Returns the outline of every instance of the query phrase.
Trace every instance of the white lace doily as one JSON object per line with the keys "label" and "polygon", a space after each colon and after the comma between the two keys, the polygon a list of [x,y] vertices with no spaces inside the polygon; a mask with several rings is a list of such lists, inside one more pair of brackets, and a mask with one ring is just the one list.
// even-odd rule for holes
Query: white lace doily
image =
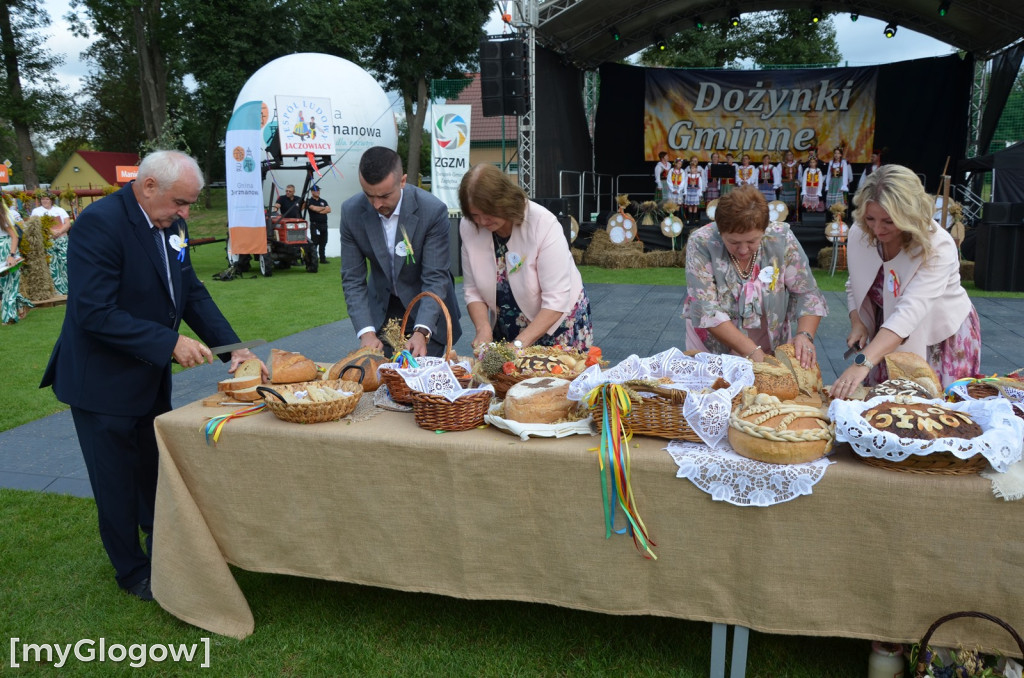
{"label": "white lace doily", "polygon": [[[863,417],[861,413],[893,397],[879,396],[866,401],[834,400],[829,409],[829,416],[835,424],[837,441],[850,443],[856,453],[862,456],[884,459],[894,462],[902,461],[913,455],[925,456],[933,452],[949,452],[961,459],[967,459],[977,454],[983,455],[997,472],[1005,472],[1009,465],[1021,460],[1024,443],[1024,422],[1016,416],[1010,403],[1004,399],[943,403],[943,407],[968,414],[983,430],[982,435],[974,439],[942,438],[934,440],[922,440],[902,438],[892,433],[874,428]],[[933,401],[904,396],[898,400],[926,408],[937,404]]]}
{"label": "white lace doily", "polygon": [[396,371],[403,379],[410,389],[430,394],[441,395],[452,402],[461,397],[478,393],[482,391],[494,393],[494,388],[490,383],[477,388],[464,389],[455,376],[449,364],[443,360],[438,364],[424,367],[412,368],[406,368],[396,367]]}
{"label": "white lace doily", "polygon": [[[403,370],[410,375],[416,376],[433,367],[449,363],[444,358],[431,356],[423,356],[416,359],[419,367],[402,367],[399,363],[393,362],[379,365],[377,369],[378,380],[379,379],[381,370],[387,368],[393,369],[400,372]],[[464,360],[453,364],[463,367],[468,372],[472,371],[470,364]]]}
{"label": "white lace doily", "polygon": [[679,467],[676,477],[689,479],[695,486],[709,494],[715,501],[723,501],[738,506],[770,506],[791,500],[799,496],[811,494],[813,486],[823,477],[828,466],[834,462],[824,458],[801,464],[777,465],[745,458],[725,447],[713,450],[701,444],[672,440],[666,448]]}
{"label": "white lace doily", "polygon": [[[636,355],[630,356],[612,368],[602,371],[598,365],[592,365],[571,382],[567,398],[580,402],[595,388],[607,383],[619,384],[633,380],[670,378],[673,382],[664,387],[685,390],[687,394],[683,410],[683,417],[696,434],[709,446],[716,447],[724,440],[727,433],[733,398],[743,389],[754,384],[751,362],[737,356],[700,353],[693,357],[685,355],[676,347],[642,360]],[[729,388],[703,393],[698,391],[711,387],[718,377],[730,382]]]}
{"label": "white lace doily", "polygon": [[382,383],[374,393],[374,405],[380,408],[392,411],[401,412],[412,412],[414,407],[393,401],[387,386]]}
{"label": "white lace doily", "polygon": [[[1019,389],[1008,386],[1003,386],[1003,393],[1005,393],[1005,399],[1009,401],[1017,411],[1024,413],[1024,390]],[[949,393],[955,394],[963,400],[967,400],[976,401],[980,399],[973,398],[968,391],[968,386],[969,382],[961,382],[957,381],[949,387]],[[980,400],[984,401],[1004,397],[1001,395],[994,395]]]}

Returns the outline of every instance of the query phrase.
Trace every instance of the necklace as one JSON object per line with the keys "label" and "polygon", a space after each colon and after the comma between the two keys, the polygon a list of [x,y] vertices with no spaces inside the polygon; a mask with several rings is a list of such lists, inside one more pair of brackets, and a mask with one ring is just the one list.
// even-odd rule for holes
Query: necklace
{"label": "necklace", "polygon": [[729,255],[741,280],[746,280],[750,278],[757,260],[758,260],[763,244],[763,239],[754,254],[753,254],[745,272],[743,270],[735,256],[730,251]]}

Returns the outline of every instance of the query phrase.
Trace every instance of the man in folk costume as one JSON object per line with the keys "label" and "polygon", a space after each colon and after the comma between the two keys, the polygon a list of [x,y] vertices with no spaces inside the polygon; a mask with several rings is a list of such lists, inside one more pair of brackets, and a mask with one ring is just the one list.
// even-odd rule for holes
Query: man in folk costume
{"label": "man in folk costume", "polygon": [[823,182],[822,174],[817,165],[817,158],[811,157],[808,162],[808,166],[803,175],[802,186],[802,193],[803,197],[802,204],[803,209],[807,211],[822,212],[825,208],[821,199],[822,195],[822,186]]}
{"label": "man in folk costume", "polygon": [[849,185],[852,180],[852,172],[849,164],[843,156],[843,151],[840,146],[833,150],[833,156],[827,167],[827,192],[825,198],[826,208],[837,203],[846,204],[846,194],[849,189]]}
{"label": "man in folk costume", "polygon": [[664,198],[663,189],[663,185],[668,179],[672,166],[668,159],[668,153],[664,151],[660,151],[658,156],[659,160],[656,164],[654,171],[654,176],[656,187],[654,201],[660,201]]}
{"label": "man in folk costume", "polygon": [[699,218],[699,212],[702,199],[704,194],[705,182],[704,174],[698,164],[698,160],[696,156],[690,157],[690,163],[685,175],[685,191],[684,202],[686,209],[686,222],[698,223]]}
{"label": "man in folk costume", "polygon": [[757,186],[768,202],[776,200],[776,189],[775,180],[776,170],[771,163],[770,155],[766,154],[762,158],[762,163],[757,170]]}
{"label": "man in folk costume", "polygon": [[779,199],[787,205],[792,213],[796,213],[798,209],[801,178],[801,167],[792,150],[786,150],[783,161],[776,167],[774,183],[779,192]]}
{"label": "man in folk costume", "polygon": [[737,169],[737,181],[738,185],[747,185],[756,186],[757,182],[757,173],[754,168],[750,163],[750,156],[744,153],[741,158],[741,164]]}

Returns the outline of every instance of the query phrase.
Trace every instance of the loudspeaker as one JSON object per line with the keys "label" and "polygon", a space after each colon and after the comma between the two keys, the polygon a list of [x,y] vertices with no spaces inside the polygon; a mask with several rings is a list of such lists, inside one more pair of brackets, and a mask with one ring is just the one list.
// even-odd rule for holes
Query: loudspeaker
{"label": "loudspeaker", "polygon": [[484,117],[490,117],[503,115],[503,80],[502,47],[500,42],[484,39],[480,43],[481,100]]}
{"label": "loudspeaker", "polygon": [[527,112],[525,46],[521,39],[487,39],[480,42],[481,86],[481,96],[483,115],[487,117],[506,115],[522,115]]}

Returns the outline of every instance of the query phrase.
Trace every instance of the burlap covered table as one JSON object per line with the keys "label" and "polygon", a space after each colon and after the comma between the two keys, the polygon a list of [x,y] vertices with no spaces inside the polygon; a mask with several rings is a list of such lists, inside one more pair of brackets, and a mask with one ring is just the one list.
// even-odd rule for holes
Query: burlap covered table
{"label": "burlap covered table", "polygon": [[[387,412],[363,423],[288,424],[266,413],[230,422],[216,447],[207,447],[201,428],[211,410],[193,404],[160,416],[155,423],[160,452],[152,587],[159,604],[180,619],[217,633],[242,638],[255,630],[252,613],[228,566],[468,598],[531,601],[614,614],[649,614],[739,625],[770,633],[917,641],[934,619],[958,609],[979,609],[1024,629],[1024,503],[993,498],[988,481],[975,477],[926,477],[872,468],[841,454],[811,495],[769,508],[742,508],[719,502],[675,475],[676,469],[661,440],[637,437],[633,460],[634,485],[641,514],[657,544],[658,561],[644,560],[625,535],[605,539],[594,437],[523,441],[492,429],[437,434],[416,428],[411,415]],[[987,649],[1017,654],[1008,636],[994,625],[969,622],[939,628],[936,644],[981,643]]]}

